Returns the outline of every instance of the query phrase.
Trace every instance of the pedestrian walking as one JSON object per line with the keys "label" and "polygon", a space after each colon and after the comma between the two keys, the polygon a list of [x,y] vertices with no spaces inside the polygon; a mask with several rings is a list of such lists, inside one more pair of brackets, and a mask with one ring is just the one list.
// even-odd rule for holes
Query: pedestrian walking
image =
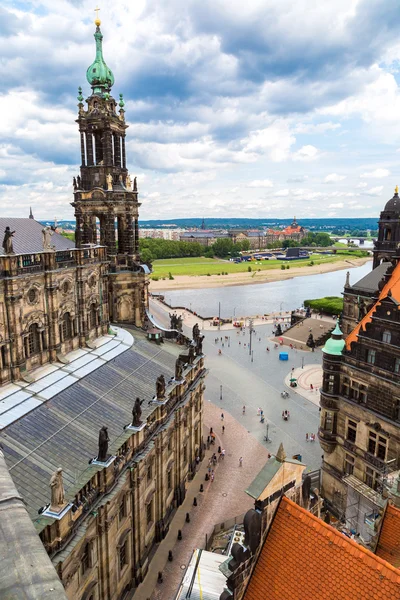
{"label": "pedestrian walking", "polygon": [[239,460],[239,467],[242,467],[243,461],[243,457],[240,457]]}
{"label": "pedestrian walking", "polygon": [[211,476],[211,482],[215,481],[214,480],[214,471],[212,471]]}
{"label": "pedestrian walking", "polygon": [[222,427],[222,434],[224,434],[225,428],[224,424]]}
{"label": "pedestrian walking", "polygon": [[258,407],[257,412],[257,416],[260,416],[261,409],[262,408]]}
{"label": "pedestrian walking", "polygon": [[242,414],[245,415],[246,408],[244,404],[242,411]]}
{"label": "pedestrian walking", "polygon": [[222,461],[224,459],[225,455],[225,449],[222,449],[221,454]]}
{"label": "pedestrian walking", "polygon": [[224,415],[225,414],[221,413],[221,419],[222,423],[224,420]]}
{"label": "pedestrian walking", "polygon": [[313,384],[310,384],[310,391],[313,391],[314,387],[313,389]]}
{"label": "pedestrian walking", "polygon": [[309,440],[309,434],[307,433],[305,434],[306,440],[307,443]]}

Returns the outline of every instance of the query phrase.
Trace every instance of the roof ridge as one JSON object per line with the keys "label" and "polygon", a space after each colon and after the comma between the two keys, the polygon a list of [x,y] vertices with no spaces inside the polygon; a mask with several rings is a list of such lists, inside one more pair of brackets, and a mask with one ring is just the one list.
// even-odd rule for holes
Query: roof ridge
{"label": "roof ridge", "polygon": [[[353,540],[345,536],[333,527],[329,525],[314,515],[285,496],[282,496],[282,502],[288,505],[288,508],[293,509],[303,515],[303,517],[308,517],[309,520],[319,525],[320,528],[328,533],[334,534],[333,539],[336,537],[340,541],[350,544],[353,548],[358,550],[361,556],[365,555],[366,557],[375,561],[390,571],[390,578],[394,580],[393,574],[400,584],[400,570],[395,567],[366,548],[365,548]],[[332,535],[328,537],[332,539]]]}
{"label": "roof ridge", "polygon": [[349,334],[346,339],[346,349],[350,350],[350,346],[352,342],[356,341],[361,328],[364,332],[366,329],[366,324],[370,322],[372,316],[376,310],[377,307],[381,305],[381,301],[388,296],[388,292],[400,281],[400,260],[396,266],[389,280],[385,284],[379,295],[378,299],[373,306],[363,318]]}

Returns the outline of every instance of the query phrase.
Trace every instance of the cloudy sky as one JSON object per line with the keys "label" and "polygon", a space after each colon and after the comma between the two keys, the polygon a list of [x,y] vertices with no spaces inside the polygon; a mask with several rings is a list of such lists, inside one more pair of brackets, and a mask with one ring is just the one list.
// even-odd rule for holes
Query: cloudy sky
{"label": "cloudy sky", "polygon": [[[128,128],[128,165],[132,176],[138,175],[142,218],[215,217],[292,217],[377,216],[400,179],[400,94],[399,90],[400,12],[397,0],[144,0],[114,0],[101,7],[104,56],[115,77],[114,96],[124,92]],[[79,0],[3,1],[0,10],[0,68],[2,84],[0,92],[0,216],[27,216],[31,205],[36,218],[73,218],[71,182],[80,162],[76,96],[79,84],[89,94],[85,73],[94,58],[94,3]]]}

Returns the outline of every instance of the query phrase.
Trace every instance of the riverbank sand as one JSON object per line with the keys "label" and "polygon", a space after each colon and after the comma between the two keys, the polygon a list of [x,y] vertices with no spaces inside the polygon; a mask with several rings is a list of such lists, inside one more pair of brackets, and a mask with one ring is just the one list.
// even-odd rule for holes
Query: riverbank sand
{"label": "riverbank sand", "polygon": [[276,269],[234,273],[222,276],[215,275],[209,276],[177,276],[172,280],[167,279],[155,281],[151,280],[150,287],[150,292],[156,292],[162,290],[201,289],[219,287],[266,283],[290,279],[294,277],[321,274],[341,270],[349,269],[361,266],[367,262],[371,261],[371,257],[363,257],[310,266],[296,267],[293,262],[289,264],[291,269],[285,270]]}

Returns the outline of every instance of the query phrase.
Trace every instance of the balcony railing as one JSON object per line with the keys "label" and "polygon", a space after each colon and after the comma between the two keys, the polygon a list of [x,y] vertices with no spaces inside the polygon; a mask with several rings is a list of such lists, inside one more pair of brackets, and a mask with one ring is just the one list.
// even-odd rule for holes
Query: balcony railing
{"label": "balcony railing", "polygon": [[79,265],[98,262],[107,260],[106,247],[87,248],[73,249],[65,251],[45,252],[25,254],[4,255],[0,256],[0,277],[10,277],[24,274],[48,271],[73,267]]}

